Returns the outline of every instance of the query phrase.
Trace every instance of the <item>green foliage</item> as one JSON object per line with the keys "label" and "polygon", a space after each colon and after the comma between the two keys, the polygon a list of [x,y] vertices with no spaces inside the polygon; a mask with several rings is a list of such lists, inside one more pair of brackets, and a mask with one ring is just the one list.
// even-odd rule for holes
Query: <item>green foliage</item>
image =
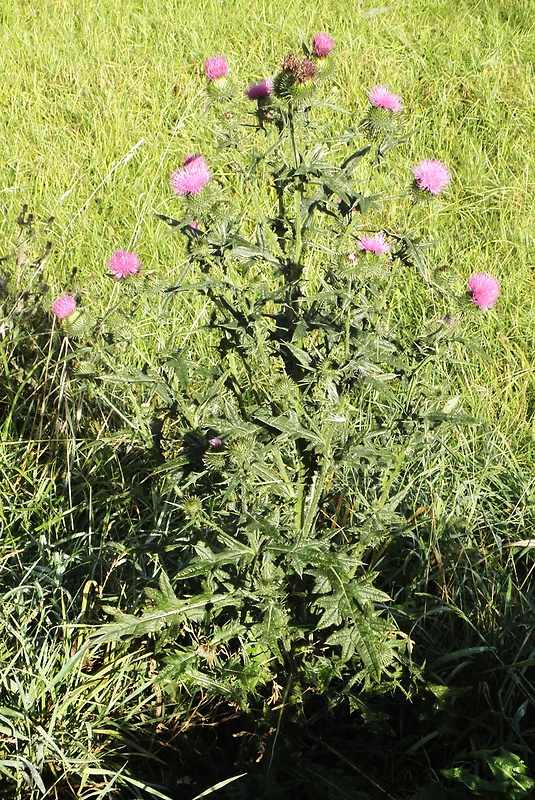
{"label": "green foliage", "polygon": [[413,800],[431,800],[442,797],[454,800],[467,800],[473,797],[487,798],[487,800],[522,800],[531,796],[535,785],[535,781],[527,775],[525,764],[517,755],[503,748],[497,756],[487,752],[473,753],[478,762],[477,767],[483,766],[489,777],[485,777],[465,766],[454,767],[441,772],[448,779],[461,784],[468,789],[448,788],[441,784],[430,784],[415,794]]}
{"label": "green foliage", "polygon": [[[396,246],[393,260],[364,251],[354,254],[365,215],[380,204],[355,175],[366,157],[377,170],[387,150],[406,139],[380,141],[373,149],[355,127],[328,138],[318,119],[323,102],[313,100],[313,83],[305,97],[287,68],[274,98],[258,100],[257,127],[239,129],[238,112],[214,104],[223,121],[218,172],[224,174],[231,168],[249,185],[255,211],[271,196],[273,207],[268,217],[237,208],[239,202],[212,185],[185,198],[185,219],[161,218],[185,237],[195,282],[168,288],[178,298],[199,291],[208,299],[211,356],[202,367],[182,349],[173,352],[143,374],[151,385],[159,418],[157,445],[165,461],[159,470],[166,494],[168,526],[178,533],[162,563],[159,590],[147,590],[149,605],[141,615],[117,611],[114,622],[96,635],[96,642],[130,641],[154,634],[168,693],[200,691],[248,710],[252,698],[266,702],[282,688],[285,704],[300,705],[307,691],[320,691],[335,699],[341,692],[394,689],[402,676],[407,640],[387,611],[389,595],[375,586],[369,555],[407,527],[407,496],[416,489],[418,466],[444,445],[439,432],[443,422],[464,423],[465,417],[448,412],[445,395],[428,380],[430,364],[441,359],[455,335],[442,320],[401,324],[389,302],[390,293],[415,269],[421,273],[411,302],[425,308],[433,291],[442,292],[436,275],[431,281],[422,246],[409,231],[388,232]],[[283,62],[298,71],[303,64],[293,55]]]}
{"label": "green foliage", "polygon": [[[29,583],[5,593],[2,599],[2,636],[0,648],[0,690],[4,699],[0,710],[0,784],[5,797],[36,798],[62,796],[77,797],[92,788],[130,787],[132,775],[124,766],[120,751],[123,747],[146,757],[144,745],[153,724],[147,720],[146,711],[155,700],[152,680],[147,678],[142,655],[111,658],[81,645],[83,641],[83,630],[56,621],[54,611],[36,587]],[[63,595],[63,601],[68,605],[69,599]]]}
{"label": "green foliage", "polygon": [[[50,246],[41,239],[51,234],[52,219],[42,226],[24,208],[18,218],[14,250],[2,259],[0,310],[0,478],[2,485],[0,504],[1,557],[0,562],[0,791],[3,797],[24,800],[51,798],[104,797],[126,787],[132,797],[169,797],[127,767],[129,755],[152,761],[151,744],[160,711],[145,653],[116,654],[113,648],[97,649],[87,645],[87,625],[96,615],[99,604],[97,579],[112,582],[117,563],[117,544],[100,536],[94,542],[91,529],[117,521],[109,502],[132,512],[133,500],[124,501],[117,489],[117,459],[103,446],[91,442],[92,464],[85,470],[76,448],[99,419],[100,410],[72,384],[70,339],[61,334],[48,309],[48,287],[42,276]],[[124,524],[120,549],[124,555],[126,540]]]}
{"label": "green foliage", "polygon": [[500,755],[488,755],[487,765],[492,775],[492,781],[471,773],[468,769],[459,766],[443,772],[445,776],[460,782],[468,787],[473,794],[484,797],[495,798],[499,797],[520,799],[528,796],[535,786],[535,781],[526,774],[526,766],[518,756],[513,753],[502,750]]}

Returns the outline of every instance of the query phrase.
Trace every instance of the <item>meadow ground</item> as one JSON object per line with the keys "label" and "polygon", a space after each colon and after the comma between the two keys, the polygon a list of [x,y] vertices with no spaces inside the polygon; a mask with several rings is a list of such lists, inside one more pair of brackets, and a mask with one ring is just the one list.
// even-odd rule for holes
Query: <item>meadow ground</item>
{"label": "meadow ground", "polygon": [[[189,259],[183,244],[155,215],[179,213],[168,179],[189,152],[215,153],[216,144],[205,96],[204,61],[218,52],[227,56],[234,80],[244,85],[275,72],[283,55],[321,29],[336,41],[336,71],[328,99],[361,119],[370,86],[385,84],[403,97],[407,126],[417,132],[392,154],[392,163],[371,188],[392,193],[392,201],[376,223],[393,230],[414,220],[433,243],[431,261],[452,285],[452,307],[424,309],[424,314],[459,313],[455,299],[473,272],[488,272],[499,277],[502,292],[495,310],[463,318],[462,337],[471,344],[445,363],[435,363],[433,379],[462,411],[478,421],[457,433],[455,452],[434,486],[439,529],[455,538],[447,577],[437,569],[437,529],[421,548],[422,598],[434,592],[458,610],[450,641],[459,640],[454,654],[439,656],[456,677],[482,651],[503,651],[500,667],[485,662],[478,692],[495,691],[499,700],[482,727],[503,731],[490,745],[478,729],[470,741],[471,752],[503,747],[528,763],[534,732],[521,727],[533,709],[532,574],[535,441],[534,316],[535,188],[535,29],[530,0],[437,0],[318,2],[235,0],[232,4],[103,0],[85,8],[68,0],[12,1],[0,7],[1,76],[0,251],[3,296],[13,298],[43,279],[49,287],[43,305],[68,290],[96,317],[113,311],[124,287],[112,283],[105,267],[113,250],[136,250],[142,261],[147,291],[124,328],[132,346],[124,357],[126,366],[141,370],[174,349],[187,349],[202,362],[211,350],[203,331],[207,301],[181,302],[161,292],[183,275]],[[72,441],[65,452],[44,445],[54,423],[58,439],[74,430],[67,412],[69,395],[64,343],[35,379],[16,343],[33,353],[33,333],[1,323],[4,373],[0,447],[0,583],[3,631],[0,649],[0,768],[7,798],[128,797],[189,797],[232,773],[224,768],[223,741],[191,740],[179,758],[172,748],[193,717],[206,715],[206,729],[230,712],[210,710],[190,691],[176,701],[173,720],[158,741],[159,686],[153,687],[158,662],[149,639],[113,659],[113,646],[93,676],[78,648],[90,624],[101,622],[96,595],[139,611],[142,591],[159,570],[148,527],[167,513],[148,475],[154,464],[139,455],[150,440],[150,410],[128,381],[95,390],[72,405],[71,414],[88,413],[85,441]],[[424,215],[397,200],[399,174],[422,158],[439,158],[449,166],[454,179],[441,204]],[[409,761],[400,797],[413,797],[408,775],[429,741],[449,735],[448,723],[425,728],[396,755]],[[420,280],[416,274],[390,298],[400,320],[414,321],[411,294]],[[165,764],[137,769],[120,756],[145,746]],[[441,714],[441,691],[429,682],[419,718]],[[394,793],[393,775],[362,779],[361,797],[375,797],[382,779]],[[337,770],[351,761],[333,733],[322,746],[333,751]],[[25,205],[35,233],[26,243],[16,223]],[[494,789],[465,782],[463,791],[511,792],[509,783]],[[360,776],[364,762],[355,758],[348,772]],[[376,710],[378,731],[390,706]],[[212,758],[203,776],[202,747]],[[311,771],[304,796],[313,798]],[[172,784],[164,776],[175,759]],[[227,746],[235,753],[231,726]],[[37,262],[50,240],[45,261]]]}
{"label": "meadow ground", "polygon": [[481,341],[492,358],[476,360],[461,382],[466,402],[512,442],[519,456],[531,449],[533,388],[529,357],[532,350],[533,184],[533,55],[535,43],[528,2],[485,0],[478,2],[412,2],[399,6],[373,3],[331,4],[328,13],[320,3],[258,4],[233,3],[231,15],[208,3],[201,11],[182,3],[100,3],[92,9],[75,10],[69,2],[10,3],[2,12],[2,210],[1,231],[6,253],[13,242],[14,222],[24,202],[38,220],[55,216],[47,274],[52,294],[62,291],[72,271],[77,270],[76,288],[91,294],[91,303],[102,293],[104,266],[111,252],[119,247],[138,249],[146,269],[165,278],[177,265],[176,241],[163,233],[152,211],[171,212],[176,205],[169,188],[169,174],[192,148],[209,152],[215,146],[209,130],[200,123],[203,111],[202,62],[213,53],[225,52],[236,79],[246,84],[273,69],[284,52],[294,49],[299,36],[325,27],[337,41],[336,95],[358,116],[363,112],[367,88],[381,81],[402,94],[412,127],[420,129],[403,154],[409,164],[423,155],[441,157],[455,173],[452,189],[431,233],[438,234],[434,260],[452,272],[461,287],[472,272],[490,271],[502,281],[500,312],[481,322]]}

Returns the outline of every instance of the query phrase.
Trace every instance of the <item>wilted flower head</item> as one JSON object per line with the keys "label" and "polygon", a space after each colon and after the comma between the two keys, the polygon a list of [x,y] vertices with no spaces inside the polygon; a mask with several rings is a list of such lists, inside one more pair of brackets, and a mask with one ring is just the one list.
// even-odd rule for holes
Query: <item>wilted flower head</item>
{"label": "wilted flower head", "polygon": [[259,100],[264,99],[272,93],[273,89],[273,80],[269,78],[257,83],[251,83],[246,90],[246,96],[251,100]]}
{"label": "wilted flower head", "polygon": [[376,107],[396,112],[400,111],[402,108],[401,98],[397,95],[390,92],[386,86],[382,85],[377,85],[368,94],[368,99],[371,104]]}
{"label": "wilted flower head", "polygon": [[226,76],[229,72],[229,67],[225,57],[220,55],[218,55],[208,59],[205,63],[206,74],[209,80],[213,81]]}
{"label": "wilted flower head", "polygon": [[468,286],[472,294],[472,302],[480,308],[484,310],[492,308],[495,304],[500,294],[500,285],[498,279],[486,272],[472,274],[468,281]]}
{"label": "wilted flower head", "polygon": [[52,313],[59,319],[63,319],[71,315],[77,309],[77,304],[74,298],[70,295],[66,294],[61,296],[54,301],[52,305]]}
{"label": "wilted flower head", "polygon": [[441,161],[434,159],[424,159],[412,169],[415,180],[416,187],[422,191],[426,191],[433,195],[438,195],[451,183],[451,175],[447,167]]}
{"label": "wilted flower head", "polygon": [[386,241],[384,233],[380,232],[373,236],[363,235],[358,243],[358,247],[362,250],[373,253],[377,255],[388,252],[392,246]]}
{"label": "wilted flower head", "polygon": [[108,268],[112,275],[117,280],[127,277],[127,276],[139,273],[141,262],[137,254],[122,250],[118,250],[113,253],[108,264]]}
{"label": "wilted flower head", "polygon": [[324,32],[320,32],[315,35],[312,44],[312,50],[314,55],[319,58],[323,58],[329,55],[334,46],[334,42],[331,36]]}
{"label": "wilted flower head", "polygon": [[298,56],[294,54],[290,54],[283,59],[282,64],[282,68],[284,72],[291,73],[295,84],[302,84],[309,80],[316,78],[318,73],[317,68],[309,59],[302,59]]}
{"label": "wilted flower head", "polygon": [[208,166],[204,158],[198,154],[189,155],[184,159],[183,166],[178,170],[172,173],[170,182],[173,190],[180,195],[191,195],[196,194],[200,191],[211,176]]}

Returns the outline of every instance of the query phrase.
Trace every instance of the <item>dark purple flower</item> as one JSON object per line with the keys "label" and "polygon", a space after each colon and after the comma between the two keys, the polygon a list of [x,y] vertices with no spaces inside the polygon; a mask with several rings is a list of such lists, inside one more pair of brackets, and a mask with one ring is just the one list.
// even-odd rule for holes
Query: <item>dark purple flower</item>
{"label": "dark purple flower", "polygon": [[251,100],[259,100],[264,99],[272,93],[273,89],[273,80],[269,78],[257,83],[251,83],[246,91],[246,96]]}

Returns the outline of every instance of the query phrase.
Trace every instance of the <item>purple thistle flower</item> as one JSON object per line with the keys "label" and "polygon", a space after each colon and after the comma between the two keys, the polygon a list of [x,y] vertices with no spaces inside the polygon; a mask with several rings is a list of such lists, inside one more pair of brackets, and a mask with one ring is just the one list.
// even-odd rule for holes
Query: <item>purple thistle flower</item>
{"label": "purple thistle flower", "polygon": [[206,74],[209,80],[213,81],[226,76],[229,72],[229,67],[225,57],[218,55],[208,59],[205,63]]}
{"label": "purple thistle flower", "polygon": [[319,58],[323,58],[329,55],[334,46],[334,42],[331,36],[323,32],[321,32],[316,34],[312,42],[312,51],[315,56]]}
{"label": "purple thistle flower", "polygon": [[257,83],[251,83],[245,93],[249,100],[259,100],[267,98],[273,92],[273,80],[269,78]]}
{"label": "purple thistle flower", "polygon": [[220,447],[222,444],[222,440],[216,437],[213,438],[209,440],[209,444],[213,447]]}
{"label": "purple thistle flower", "polygon": [[113,254],[108,264],[108,270],[113,274],[114,279],[118,280],[134,274],[138,274],[141,266],[141,262],[137,254],[121,250],[117,250]]}
{"label": "purple thistle flower", "polygon": [[211,176],[208,166],[204,158],[198,154],[189,155],[184,159],[183,166],[178,170],[172,173],[170,181],[172,189],[179,195],[191,195],[196,194],[200,191]]}
{"label": "purple thistle flower", "polygon": [[396,113],[402,109],[402,104],[401,99],[398,95],[391,93],[385,85],[377,85],[368,94],[368,99],[372,106],[383,109],[389,110]]}
{"label": "purple thistle flower", "polygon": [[66,294],[61,296],[54,301],[52,305],[52,313],[59,319],[64,319],[71,315],[77,309],[77,304],[74,298],[70,295]]}
{"label": "purple thistle flower", "polygon": [[483,310],[490,309],[495,305],[500,293],[500,285],[498,279],[486,272],[472,274],[468,281],[468,286],[472,294],[471,298],[473,303]]}
{"label": "purple thistle flower", "polygon": [[379,255],[388,252],[392,246],[385,240],[385,233],[379,232],[373,236],[363,235],[358,243],[359,249]]}
{"label": "purple thistle flower", "polygon": [[425,159],[418,163],[412,170],[417,188],[423,191],[426,191],[433,195],[438,195],[451,183],[451,175],[447,167],[441,161],[434,159]]}

